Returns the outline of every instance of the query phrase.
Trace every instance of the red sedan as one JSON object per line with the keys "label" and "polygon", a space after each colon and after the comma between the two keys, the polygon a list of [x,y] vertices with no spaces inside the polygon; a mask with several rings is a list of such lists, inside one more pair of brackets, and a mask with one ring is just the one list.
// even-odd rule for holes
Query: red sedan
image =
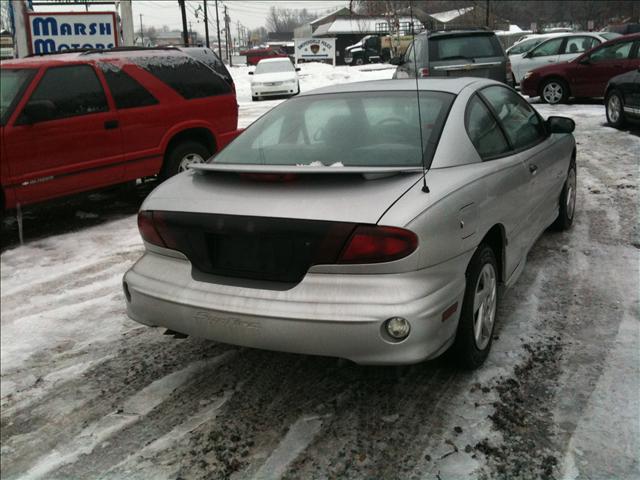
{"label": "red sedan", "polygon": [[608,81],[613,77],[631,70],[640,68],[640,34],[631,34],[606,42],[574,59],[568,62],[541,67],[525,73],[521,85],[521,92],[531,97],[540,96],[542,100],[550,104],[565,102],[571,97],[602,97]]}

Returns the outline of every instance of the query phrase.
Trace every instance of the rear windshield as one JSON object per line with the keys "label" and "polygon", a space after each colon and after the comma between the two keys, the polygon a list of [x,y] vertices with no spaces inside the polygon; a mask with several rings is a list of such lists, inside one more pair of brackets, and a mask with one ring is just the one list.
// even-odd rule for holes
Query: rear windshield
{"label": "rear windshield", "polygon": [[35,73],[35,69],[16,69],[2,68],[0,76],[0,124],[5,125],[8,118],[18,102],[22,93]]}
{"label": "rear windshield", "polygon": [[470,35],[466,36],[451,36],[430,38],[429,43],[430,44],[429,53],[430,61],[441,61],[459,59],[468,59],[490,57],[498,57],[503,56],[503,51],[497,39],[492,35]]}
{"label": "rear windshield", "polygon": [[[422,166],[422,154],[416,92],[391,92],[352,92],[298,97],[283,103],[259,119],[213,159],[213,163],[303,166],[376,166]],[[454,95],[442,92],[423,91],[420,95],[422,129],[425,163],[430,163]]]}
{"label": "rear windshield", "polygon": [[271,62],[273,61],[265,62],[262,61],[258,63],[254,74],[274,73],[283,72],[289,72],[294,70],[293,64],[288,59],[284,61]]}

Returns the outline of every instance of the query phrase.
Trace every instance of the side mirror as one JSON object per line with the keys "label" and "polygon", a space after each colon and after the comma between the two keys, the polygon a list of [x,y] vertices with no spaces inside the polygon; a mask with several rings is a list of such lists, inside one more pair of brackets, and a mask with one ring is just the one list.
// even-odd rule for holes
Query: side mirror
{"label": "side mirror", "polygon": [[575,129],[575,122],[571,118],[558,116],[550,116],[546,121],[546,125],[548,133],[572,133]]}
{"label": "side mirror", "polygon": [[301,68],[300,67],[296,67],[295,70],[296,72],[301,71]]}
{"label": "side mirror", "polygon": [[389,60],[389,63],[393,65],[399,65],[403,63],[402,58],[402,56],[398,56],[400,57],[394,57]]}
{"label": "side mirror", "polygon": [[32,101],[29,101],[23,110],[22,116],[26,119],[23,123],[32,124],[49,120],[54,117],[56,108],[54,103],[49,100],[36,100]]}
{"label": "side mirror", "polygon": [[250,75],[254,75],[254,73],[255,72],[251,71],[247,73]]}
{"label": "side mirror", "polygon": [[582,58],[578,61],[579,64],[584,65],[590,65],[591,63],[590,58],[587,56],[586,56]]}
{"label": "side mirror", "polygon": [[533,56],[532,51],[533,50],[530,50],[522,54],[522,58],[531,58]]}

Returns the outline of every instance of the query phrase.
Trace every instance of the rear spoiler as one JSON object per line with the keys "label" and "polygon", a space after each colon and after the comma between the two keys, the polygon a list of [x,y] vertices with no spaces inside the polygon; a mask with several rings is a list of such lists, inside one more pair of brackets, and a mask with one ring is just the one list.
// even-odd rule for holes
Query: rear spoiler
{"label": "rear spoiler", "polygon": [[367,167],[351,166],[310,166],[243,164],[229,164],[201,163],[199,164],[192,164],[190,168],[202,173],[213,172],[227,173],[231,172],[243,174],[277,174],[275,175],[287,174],[361,174],[366,178],[377,178],[391,175],[407,173],[423,173],[422,166]]}

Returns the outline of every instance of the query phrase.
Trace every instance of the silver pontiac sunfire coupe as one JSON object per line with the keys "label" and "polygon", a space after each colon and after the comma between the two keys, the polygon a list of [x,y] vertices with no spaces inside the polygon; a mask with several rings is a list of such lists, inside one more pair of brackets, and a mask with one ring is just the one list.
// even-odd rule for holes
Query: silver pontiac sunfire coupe
{"label": "silver pontiac sunfire coupe", "polygon": [[501,287],[513,285],[523,268],[528,251],[546,227],[570,228],[574,216],[576,183],[574,124],[570,118],[550,117],[546,121],[513,89],[493,81],[475,78],[415,80],[372,81],[322,88],[286,101],[259,119],[214,158],[161,184],[145,201],[137,218],[146,249],[144,255],[123,277],[128,315],[138,322],[231,344],[281,351],[341,357],[362,364],[405,364],[433,358],[451,348],[462,366],[473,369],[483,363],[490,349]]}

